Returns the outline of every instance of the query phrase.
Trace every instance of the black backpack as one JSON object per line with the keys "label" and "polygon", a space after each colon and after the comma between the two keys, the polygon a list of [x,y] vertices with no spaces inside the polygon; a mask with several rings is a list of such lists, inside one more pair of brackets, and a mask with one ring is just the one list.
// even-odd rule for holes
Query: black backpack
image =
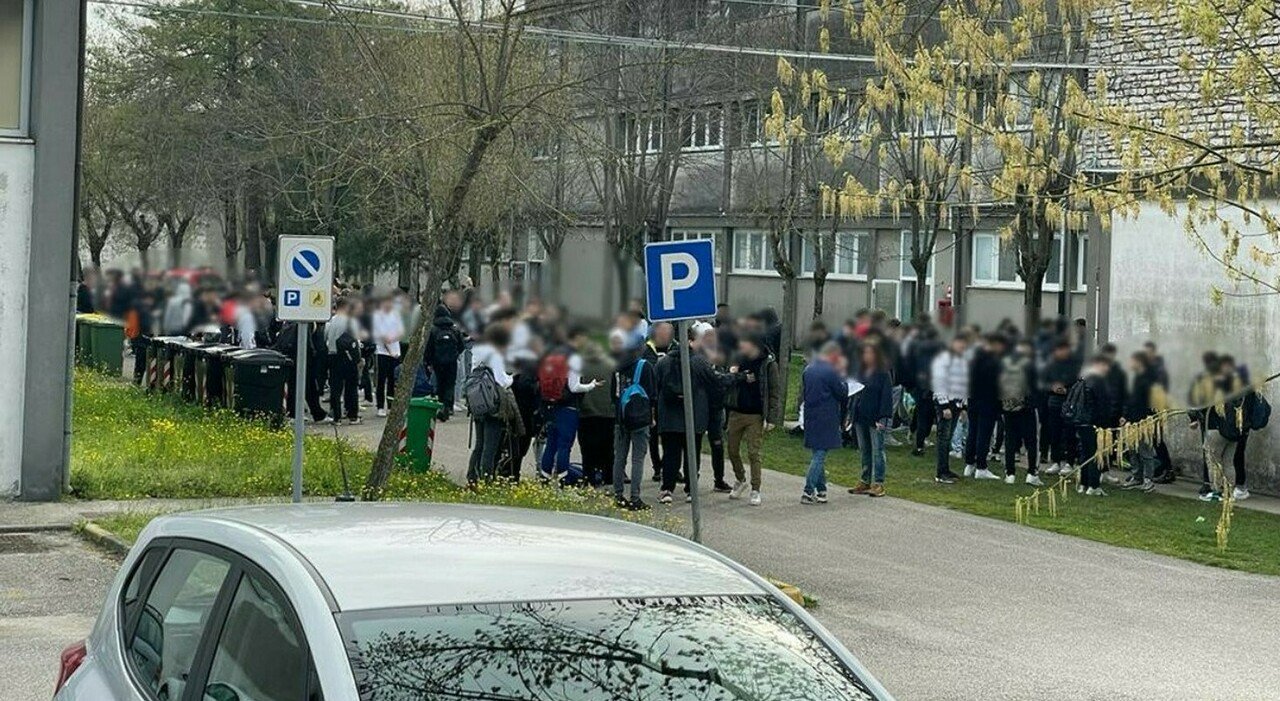
{"label": "black backpack", "polygon": [[1260,394],[1256,392],[1251,392],[1252,400],[1251,405],[1248,409],[1246,419],[1247,426],[1251,430],[1260,430],[1265,428],[1269,424],[1269,420],[1271,413],[1271,406],[1267,400]]}
{"label": "black backpack", "polygon": [[345,331],[336,339],[335,344],[338,355],[342,358],[353,364],[358,363],[361,358],[360,342],[356,340],[349,331]]}
{"label": "black backpack", "polygon": [[433,349],[431,360],[434,365],[446,365],[455,364],[462,354],[462,337],[454,326],[432,326],[430,341]]}
{"label": "black backpack", "polygon": [[1090,399],[1090,391],[1086,382],[1082,379],[1076,381],[1071,387],[1066,396],[1061,409],[1063,419],[1077,425],[1092,425],[1094,420]]}

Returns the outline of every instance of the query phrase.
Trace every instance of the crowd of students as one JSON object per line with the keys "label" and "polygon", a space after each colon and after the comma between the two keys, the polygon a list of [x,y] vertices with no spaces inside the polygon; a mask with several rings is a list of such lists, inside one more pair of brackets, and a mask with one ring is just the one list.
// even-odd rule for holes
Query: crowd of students
{"label": "crowd of students", "polygon": [[[678,490],[689,496],[685,472],[686,426],[680,356],[688,354],[694,450],[709,451],[714,491],[755,506],[762,502],[763,438],[783,422],[783,375],[778,355],[783,330],[772,308],[736,317],[727,304],[678,339],[672,324],[648,322],[637,300],[616,317],[606,335],[569,322],[560,308],[533,298],[518,307],[506,292],[487,302],[467,286],[441,294],[428,327],[423,365],[415,370],[414,394],[434,394],[441,400],[440,422],[466,407],[473,427],[468,481],[520,476],[520,467],[534,446],[539,477],[611,487],[620,505],[641,510],[646,463],[660,503],[672,503]],[[908,441],[915,456],[924,456],[931,443],[937,484],[952,485],[964,479],[1017,481],[1040,487],[1044,476],[1079,474],[1079,490],[1103,497],[1103,481],[1146,493],[1177,475],[1163,435],[1130,445],[1119,460],[1095,461],[1097,429],[1140,422],[1169,407],[1169,374],[1155,344],[1148,343],[1122,363],[1113,344],[1089,353],[1082,322],[1052,321],[1026,335],[1006,321],[987,334],[972,326],[945,333],[926,317],[906,325],[878,311],[861,311],[834,332],[815,321],[804,341],[796,427],[811,455],[801,504],[827,503],[826,458],[833,450],[857,449],[862,476],[850,493],[875,497],[886,493],[887,445]],[[293,356],[297,330],[275,320],[271,291],[253,282],[233,290],[211,276],[187,272],[162,276],[110,272],[103,278],[87,274],[78,303],[82,311],[100,310],[128,321],[130,337],[209,334],[245,348],[270,347]],[[344,286],[336,290],[333,318],[309,336],[306,402],[312,421],[359,423],[362,400],[383,416],[394,393],[405,336],[420,311],[404,291]],[[1208,352],[1187,396],[1192,426],[1203,448],[1201,499],[1220,499],[1209,465],[1230,466],[1236,500],[1249,497],[1244,457],[1250,432],[1265,424],[1266,402],[1249,389],[1249,370],[1228,356]],[[1126,464],[1129,475],[1105,468]],[[570,461],[576,443],[582,460]]]}

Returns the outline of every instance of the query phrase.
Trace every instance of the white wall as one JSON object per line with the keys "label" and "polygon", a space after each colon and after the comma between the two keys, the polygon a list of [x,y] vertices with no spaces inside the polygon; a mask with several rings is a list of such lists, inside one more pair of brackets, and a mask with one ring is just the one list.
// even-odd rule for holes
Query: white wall
{"label": "white wall", "polygon": [[0,404],[0,497],[15,496],[20,486],[21,472],[25,375],[28,271],[33,183],[34,148],[31,144],[0,141],[0,252],[0,328],[5,330],[0,335],[0,388],[4,388],[6,398]]}
{"label": "white wall", "polygon": [[[1134,220],[1115,219],[1111,241],[1112,250],[1109,337],[1126,355],[1148,338],[1158,343],[1170,369],[1173,399],[1184,402],[1191,379],[1200,368],[1200,356],[1206,349],[1231,354],[1240,362],[1247,363],[1255,379],[1280,371],[1280,345],[1276,341],[1280,328],[1280,295],[1225,297],[1220,306],[1211,302],[1211,289],[1216,285],[1228,291],[1232,289],[1223,268],[1193,244],[1181,221],[1170,218],[1153,205],[1145,205]],[[1251,486],[1275,493],[1280,490],[1280,476],[1277,472],[1277,452],[1280,448],[1280,421],[1273,420],[1268,430],[1250,439],[1248,457]],[[1196,463],[1196,444],[1189,431],[1174,430],[1175,445],[1184,461],[1184,469]],[[1205,239],[1217,249],[1223,241],[1212,224]],[[1273,404],[1280,404],[1280,391],[1272,384],[1265,393]],[[1239,293],[1255,293],[1255,288],[1241,287]],[[1268,202],[1273,211],[1278,203]]]}

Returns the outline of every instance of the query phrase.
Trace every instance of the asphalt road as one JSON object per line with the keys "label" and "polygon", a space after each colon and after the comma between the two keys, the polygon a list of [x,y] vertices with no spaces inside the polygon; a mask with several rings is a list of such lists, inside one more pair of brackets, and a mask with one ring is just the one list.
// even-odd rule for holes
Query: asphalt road
{"label": "asphalt road", "polygon": [[85,637],[101,607],[103,596],[116,571],[116,563],[105,555],[91,548],[70,532],[0,534],[0,699],[7,701],[48,701],[51,697],[59,666],[59,654],[68,645]]}

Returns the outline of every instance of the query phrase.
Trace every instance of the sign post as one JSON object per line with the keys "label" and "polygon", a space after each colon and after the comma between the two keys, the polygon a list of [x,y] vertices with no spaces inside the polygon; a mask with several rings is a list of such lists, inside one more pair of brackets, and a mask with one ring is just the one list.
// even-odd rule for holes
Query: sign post
{"label": "sign post", "polygon": [[646,299],[649,318],[653,321],[678,321],[677,332],[685,429],[685,455],[692,509],[692,539],[701,543],[701,517],[698,477],[700,458],[696,450],[689,336],[690,320],[715,315],[717,304],[714,271],[714,243],[707,240],[650,243],[645,246]]}
{"label": "sign post", "polygon": [[277,288],[279,295],[277,314],[278,320],[296,323],[295,380],[291,399],[294,406],[292,473],[292,502],[299,503],[302,497],[304,417],[304,399],[306,392],[306,365],[311,323],[324,323],[330,319],[332,306],[334,238],[318,236],[281,236],[278,240],[278,253]]}

